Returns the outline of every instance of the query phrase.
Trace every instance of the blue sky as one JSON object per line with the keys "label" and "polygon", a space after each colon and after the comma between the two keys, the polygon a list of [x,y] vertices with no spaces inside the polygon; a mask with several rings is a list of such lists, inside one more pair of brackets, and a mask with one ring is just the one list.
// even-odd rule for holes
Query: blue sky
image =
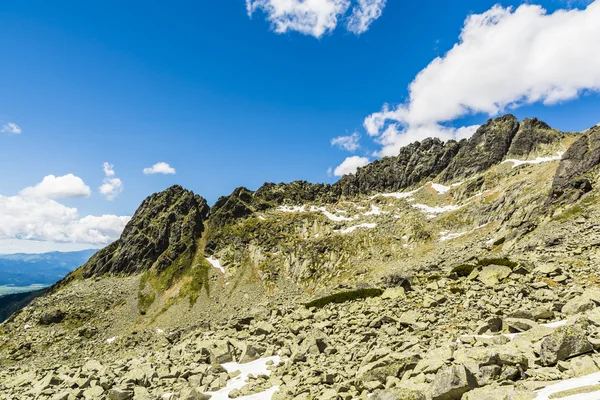
{"label": "blue sky", "polygon": [[[144,197],[178,182],[212,201],[242,185],[256,190],[264,181],[283,182],[299,179],[332,183],[337,178],[326,173],[350,156],[372,160],[379,155],[393,153],[398,144],[428,131],[411,116],[397,121],[386,117],[381,129],[397,124],[393,145],[384,145],[379,132],[369,132],[363,125],[366,117],[381,110],[385,102],[392,108],[409,101],[409,84],[435,57],[443,57],[455,45],[468,15],[487,13],[497,2],[487,1],[426,2],[377,1],[382,15],[372,20],[361,34],[349,31],[346,25],[359,0],[320,0],[349,2],[348,9],[337,17],[335,28],[321,34],[290,28],[283,32],[269,11],[278,0],[255,0],[251,19],[243,0],[211,2],[61,1],[6,0],[0,6],[0,36],[4,57],[0,67],[0,126],[16,123],[22,133],[0,132],[0,194],[5,199],[17,197],[22,189],[38,184],[47,175],[63,176],[70,174],[81,179],[91,192],[49,198],[77,211],[79,215],[131,215]],[[551,84],[567,81],[579,89],[576,95],[555,102],[523,101],[509,110],[521,118],[536,116],[563,130],[582,130],[600,121],[600,99],[597,92],[598,75],[591,72],[588,80],[574,83],[556,74],[548,78]],[[480,124],[496,113],[476,104],[472,112],[459,113],[448,120],[427,119],[427,129],[439,123],[449,129]],[[98,190],[106,176],[102,166],[104,162],[114,165],[114,176],[121,180],[123,191],[109,201]],[[332,138],[354,134],[360,135],[360,147],[351,153],[330,144]],[[47,234],[20,232],[18,226],[0,233],[0,239],[15,237],[50,240]],[[177,173],[145,175],[142,171],[158,162],[167,162]],[[570,6],[561,0],[536,2],[550,13]],[[594,30],[581,46],[600,41]],[[570,4],[582,11],[590,2]],[[507,1],[500,5],[518,7],[521,2]],[[468,91],[461,99],[477,97]],[[79,240],[68,235],[59,240]],[[517,92],[528,88],[516,85]],[[438,96],[452,98],[442,91]]]}

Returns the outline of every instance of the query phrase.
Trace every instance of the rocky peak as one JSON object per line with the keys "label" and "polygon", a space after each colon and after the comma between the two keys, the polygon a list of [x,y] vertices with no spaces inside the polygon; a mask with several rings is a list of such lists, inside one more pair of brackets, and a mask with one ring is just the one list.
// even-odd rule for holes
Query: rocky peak
{"label": "rocky peak", "polygon": [[472,176],[487,169],[493,165],[501,162],[508,152],[512,142],[519,128],[519,122],[515,116],[509,114],[497,118],[489,120],[477,130],[473,136],[461,145],[460,149],[442,176],[442,181],[447,182],[456,179],[460,179]]}
{"label": "rocky peak", "polygon": [[455,141],[443,142],[437,138],[428,138],[420,142],[414,142],[400,149],[398,156],[392,157],[385,157],[359,169],[356,174],[343,176],[334,186],[344,195],[369,194],[373,192],[384,192],[401,190],[426,180],[434,178],[444,170],[459,151],[460,145]]}
{"label": "rocky peak", "polygon": [[169,188],[159,193],[154,194],[145,199],[125,228],[119,240],[99,251],[83,266],[75,273],[81,272],[84,277],[99,276],[106,274],[123,275],[136,274],[154,268],[159,272],[171,265],[184,256],[195,253],[198,240],[203,232],[203,223],[209,212],[209,208],[205,199],[177,185]]}
{"label": "rocky peak", "polygon": [[554,178],[552,189],[550,195],[550,201],[560,201],[569,198],[576,200],[583,194],[592,190],[592,184],[593,180],[588,175],[589,172],[600,164],[600,127],[597,126],[590,129],[570,146],[563,156]]}
{"label": "rocky peak", "polygon": [[532,119],[525,119],[520,125],[518,131],[513,139],[508,152],[508,156],[519,157],[527,157],[544,145],[548,145],[559,141],[564,137],[564,133],[552,128],[544,122],[537,119],[536,117]]}

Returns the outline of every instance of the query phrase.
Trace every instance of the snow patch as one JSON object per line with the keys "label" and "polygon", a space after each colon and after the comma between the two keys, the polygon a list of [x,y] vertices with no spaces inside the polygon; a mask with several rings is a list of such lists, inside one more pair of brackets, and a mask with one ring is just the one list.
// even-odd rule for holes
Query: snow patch
{"label": "snow patch", "polygon": [[350,221],[354,219],[354,218],[345,217],[336,215],[329,212],[327,210],[325,207],[321,207],[311,206],[310,211],[312,212],[316,212],[318,211],[323,213],[326,217],[332,221],[338,222],[345,221]]}
{"label": "snow patch", "polygon": [[263,216],[261,215],[259,216],[258,217],[259,220],[263,220],[263,221],[267,219]]}
{"label": "snow patch", "polygon": [[375,223],[364,223],[340,230],[335,230],[333,231],[339,233],[343,234],[347,234],[352,232],[357,229],[362,228],[372,229],[376,227],[378,225]]}
{"label": "snow patch", "polygon": [[366,212],[362,214],[366,216],[375,215],[381,215],[382,213],[378,206],[372,205],[371,206],[371,210],[367,212]]}
{"label": "snow patch", "polygon": [[225,273],[226,272],[224,268],[222,266],[219,260],[212,256],[206,259],[213,267],[219,270],[223,273]]}
{"label": "snow patch", "polygon": [[379,194],[375,195],[369,198],[373,199],[380,196],[383,197],[390,197],[398,199],[403,199],[411,197],[420,190],[423,188],[421,186],[420,188],[407,192],[398,192]]}
{"label": "snow patch", "polygon": [[454,205],[440,206],[431,207],[424,204],[412,204],[412,206],[419,209],[427,214],[431,217],[435,217],[437,213],[438,214],[457,210],[461,208],[461,206]]}
{"label": "snow patch", "polygon": [[[235,389],[240,389],[246,384],[250,373],[254,376],[265,375],[270,375],[271,371],[269,372],[267,362],[272,361],[274,366],[281,362],[281,358],[277,355],[272,357],[263,358],[247,363],[241,364],[233,362],[222,364],[228,373],[240,371],[238,376],[228,381],[226,386],[218,391],[204,393],[211,396],[211,400],[229,400],[229,393]],[[237,398],[241,400],[270,400],[274,394],[280,389],[276,386],[263,392]]]}
{"label": "snow patch", "polygon": [[[552,396],[553,395],[568,390],[582,388],[589,386],[600,384],[600,372],[599,372],[585,376],[571,379],[547,386],[543,389],[537,391],[537,396],[534,400],[547,400],[558,397]],[[576,394],[569,396],[560,398],[564,400],[598,400],[600,393],[597,391],[593,392]]]}
{"label": "snow patch", "polygon": [[473,232],[484,227],[488,225],[490,223],[486,223],[484,224],[479,226],[471,230],[457,233],[451,233],[448,231],[444,231],[440,232],[441,238],[440,236],[440,241],[446,241],[454,239]]}
{"label": "snow patch", "polygon": [[459,182],[452,184],[449,186],[447,186],[435,183],[431,183],[431,187],[439,194],[444,194],[448,192],[451,188],[459,186],[463,184],[465,182]]}
{"label": "snow patch", "polygon": [[503,161],[502,164],[511,162],[512,164],[513,162],[513,168],[514,168],[521,165],[530,164],[538,164],[548,162],[556,161],[561,159],[564,153],[560,152],[558,152],[556,156],[546,157],[540,157],[533,160],[526,160],[508,159]]}
{"label": "snow patch", "polygon": [[291,213],[298,212],[305,212],[305,206],[281,206],[277,208],[278,211]]}
{"label": "snow patch", "polygon": [[440,234],[441,236],[439,241],[441,242],[451,240],[457,238],[466,234],[470,232],[471,231],[467,231],[458,233],[451,233],[447,231],[442,231],[444,232],[440,232]]}
{"label": "snow patch", "polygon": [[157,334],[163,334],[164,332],[164,330],[160,329],[157,328],[156,331]]}
{"label": "snow patch", "polygon": [[109,344],[113,343],[117,338],[116,337],[112,337],[110,338],[109,338],[105,341]]}

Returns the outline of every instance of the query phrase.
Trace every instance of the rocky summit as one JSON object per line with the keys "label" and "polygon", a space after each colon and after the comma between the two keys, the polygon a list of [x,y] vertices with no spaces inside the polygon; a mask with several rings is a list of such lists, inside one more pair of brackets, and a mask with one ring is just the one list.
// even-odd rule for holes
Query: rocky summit
{"label": "rocky summit", "polygon": [[74,400],[79,399],[144,400],[175,399],[426,400],[598,399],[600,390],[600,126],[581,132],[561,132],[536,119],[518,120],[510,114],[487,121],[469,140],[443,142],[430,138],[401,149],[397,156],[380,159],[331,185],[298,181],[287,184],[267,183],[255,191],[240,187],[210,207],[203,198],[177,185],[147,198],[140,206],[118,240],[95,254],[89,261],[0,324],[0,399]]}

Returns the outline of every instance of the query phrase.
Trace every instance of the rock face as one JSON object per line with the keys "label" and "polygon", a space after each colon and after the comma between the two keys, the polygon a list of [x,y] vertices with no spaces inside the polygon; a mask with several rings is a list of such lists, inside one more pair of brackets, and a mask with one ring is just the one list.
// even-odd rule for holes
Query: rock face
{"label": "rock face", "polygon": [[576,200],[584,194],[592,190],[593,184],[593,179],[585,175],[600,164],[600,127],[597,126],[592,128],[582,136],[567,150],[563,156],[555,176],[550,196],[551,201],[560,201],[568,199]]}
{"label": "rock face", "polygon": [[401,149],[397,157],[388,157],[375,161],[367,166],[358,170],[356,174],[343,176],[333,187],[345,195],[368,194],[375,192],[391,192],[400,190],[433,178],[440,174],[450,163],[459,151],[461,146],[456,141],[449,141],[445,143],[436,138],[430,138],[419,142],[415,142]]}
{"label": "rock face", "polygon": [[544,145],[548,145],[559,141],[565,136],[564,133],[552,128],[544,122],[537,119],[536,117],[532,119],[526,119],[521,122],[518,130],[512,141],[507,155],[508,157],[525,158]]}
{"label": "rock face", "polygon": [[442,176],[442,181],[446,182],[471,176],[483,171],[493,165],[501,162],[509,150],[511,143],[519,128],[519,121],[512,115],[506,115],[495,119],[491,119],[485,124],[480,127],[473,136],[460,146],[460,150],[454,158]]}
{"label": "rock face", "polygon": [[99,276],[106,274],[130,275],[140,273],[155,268],[158,272],[175,263],[182,257],[188,257],[195,253],[198,240],[204,230],[203,223],[208,216],[209,210],[206,200],[190,191],[184,189],[180,186],[172,186],[164,191],[150,196],[141,205],[125,228],[120,239],[96,253],[81,269],[84,277]]}

